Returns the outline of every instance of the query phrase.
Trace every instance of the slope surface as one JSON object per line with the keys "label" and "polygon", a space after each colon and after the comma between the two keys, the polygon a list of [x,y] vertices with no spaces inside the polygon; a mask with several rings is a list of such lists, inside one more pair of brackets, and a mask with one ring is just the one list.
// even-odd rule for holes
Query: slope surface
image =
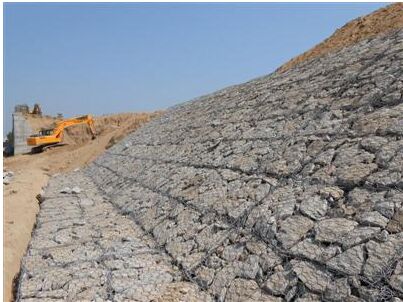
{"label": "slope surface", "polygon": [[338,30],[331,36],[311,49],[292,59],[280,67],[278,71],[284,71],[301,62],[336,51],[344,47],[354,44],[358,42],[378,35],[387,33],[391,31],[403,28],[403,3],[395,3],[380,9],[366,16],[358,18],[348,23]]}
{"label": "slope surface", "polygon": [[[140,229],[168,258],[173,270],[181,272],[178,280],[196,285],[195,295],[208,294],[203,299],[215,299],[219,301],[380,301],[403,296],[402,276],[403,236],[402,228],[403,172],[403,29],[381,37],[363,41],[340,51],[299,65],[282,73],[277,73],[226,89],[171,109],[108,150],[76,178],[86,177],[97,186],[101,196],[113,206],[116,224],[120,221],[119,215],[123,215],[135,225],[127,228]],[[57,234],[41,231],[42,224],[35,233],[25,262],[19,294],[21,300],[50,298],[57,288],[59,296],[78,300],[80,292],[74,286],[80,279],[71,266],[63,265],[58,247],[79,264],[104,265],[106,257],[92,252],[98,249],[92,243],[79,246],[80,252],[76,252],[71,239],[59,240]],[[130,284],[136,269],[122,265],[126,270],[122,273],[109,266],[98,273],[107,280],[120,277],[114,287],[107,287],[106,292],[86,291],[83,299],[143,300]],[[62,273],[75,276],[53,286],[54,277],[45,277],[42,267],[59,269],[58,278]],[[60,202],[55,207],[51,194],[42,203],[43,209],[50,204],[54,215],[71,208]],[[86,235],[86,241],[98,243],[103,236],[96,232]],[[74,236],[82,236],[71,220],[76,209],[71,209],[72,216],[66,218],[68,224],[73,226]],[[83,193],[92,190],[83,182]],[[48,225],[63,233],[53,222]],[[32,256],[42,260],[30,263]]]}

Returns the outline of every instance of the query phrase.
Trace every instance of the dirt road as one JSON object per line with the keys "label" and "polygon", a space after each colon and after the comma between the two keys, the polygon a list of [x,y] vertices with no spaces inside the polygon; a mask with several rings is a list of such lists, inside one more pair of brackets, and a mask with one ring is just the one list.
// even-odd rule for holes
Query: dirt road
{"label": "dirt road", "polygon": [[13,278],[18,273],[20,265],[20,260],[24,254],[30,238],[32,228],[35,222],[36,214],[39,208],[34,195],[40,192],[42,186],[46,184],[48,176],[42,169],[26,166],[25,168],[23,163],[15,163],[5,164],[10,170],[14,171],[15,175],[10,185],[4,186],[3,197],[4,202],[3,207],[4,215],[3,219],[4,251],[3,261],[4,269],[3,274],[4,282],[3,301],[10,301],[12,296],[11,291]]}

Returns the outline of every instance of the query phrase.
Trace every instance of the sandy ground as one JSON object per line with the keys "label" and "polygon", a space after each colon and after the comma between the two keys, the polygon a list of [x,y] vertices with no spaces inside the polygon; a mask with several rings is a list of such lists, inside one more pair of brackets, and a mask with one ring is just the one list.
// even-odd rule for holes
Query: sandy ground
{"label": "sandy ground", "polygon": [[[10,185],[4,186],[3,195],[3,239],[3,264],[4,268],[3,273],[4,282],[3,301],[10,301],[12,296],[11,291],[13,278],[18,273],[20,266],[20,260],[24,253],[29,241],[32,228],[35,222],[35,216],[39,209],[37,200],[35,198],[35,192],[39,193],[42,186],[46,184],[48,176],[45,172],[37,167],[31,167],[26,159],[23,161],[28,163],[27,167],[17,162],[10,163],[6,160],[6,167],[15,172],[15,176]],[[18,156],[14,159],[22,158]]]}
{"label": "sandy ground", "polygon": [[70,144],[53,148],[38,154],[17,155],[13,157],[5,158],[3,164],[3,169],[14,172],[14,176],[9,185],[3,185],[3,205],[4,215],[3,219],[4,251],[3,262],[4,266],[3,273],[4,280],[3,291],[3,301],[12,301],[13,278],[18,274],[20,267],[20,261],[25,252],[28,245],[39,208],[36,196],[46,184],[52,174],[73,170],[85,166],[103,152],[107,146],[123,137],[124,135],[138,127],[160,113],[153,115],[141,114],[138,119],[135,115],[125,114],[98,118],[98,125],[99,135],[95,140],[83,139],[83,137],[89,138],[90,134],[84,126],[69,129],[66,139]]}

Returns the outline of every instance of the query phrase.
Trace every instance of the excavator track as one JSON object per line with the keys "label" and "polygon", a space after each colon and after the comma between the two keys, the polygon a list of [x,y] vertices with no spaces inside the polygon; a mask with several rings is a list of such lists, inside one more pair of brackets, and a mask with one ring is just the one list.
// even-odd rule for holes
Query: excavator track
{"label": "excavator track", "polygon": [[63,143],[54,143],[56,144],[44,145],[38,146],[31,149],[31,154],[35,154],[43,152],[57,147],[65,146],[67,144]]}

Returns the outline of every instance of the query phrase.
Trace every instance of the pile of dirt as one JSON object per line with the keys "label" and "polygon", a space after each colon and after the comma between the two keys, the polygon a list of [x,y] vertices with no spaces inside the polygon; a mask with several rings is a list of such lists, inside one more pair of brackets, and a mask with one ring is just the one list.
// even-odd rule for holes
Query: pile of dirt
{"label": "pile of dirt", "polygon": [[48,115],[40,116],[41,115],[26,114],[25,116],[31,128],[35,133],[39,132],[39,130],[44,129],[52,128],[56,123],[57,122],[62,120]]}
{"label": "pile of dirt", "polygon": [[366,16],[360,17],[348,23],[338,30],[331,36],[311,49],[296,57],[295,57],[276,70],[280,72],[283,72],[296,65],[304,61],[312,59],[316,57],[322,56],[328,53],[337,51],[342,48],[356,43],[365,39],[371,38],[381,34],[387,33],[391,31],[399,29],[403,27],[403,3],[396,3],[383,8],[382,8]]}
{"label": "pile of dirt", "polygon": [[[143,124],[160,115],[163,112],[157,112],[153,113],[123,113],[111,115],[106,115],[94,118],[95,121],[94,126],[98,137],[102,137],[106,135],[113,134],[108,142],[106,147],[110,147],[115,141],[115,143],[121,140],[126,135],[139,127]],[[65,131],[64,141],[69,144],[76,144],[80,145],[88,142],[93,138],[87,125],[83,124],[67,128]]]}
{"label": "pile of dirt", "polygon": [[[108,143],[105,147],[109,147],[120,140],[126,135],[139,127],[143,124],[160,115],[162,111],[150,113],[124,113],[94,117],[94,127],[95,127],[98,139],[102,140],[106,136],[110,136]],[[81,146],[88,143],[92,138],[92,137],[89,127],[85,124],[80,124],[69,127],[65,129],[64,134],[63,143],[71,145]],[[27,119],[31,127],[35,133],[43,129],[50,129],[55,127],[57,122],[60,122],[62,119],[54,117],[48,116],[27,115]]]}

